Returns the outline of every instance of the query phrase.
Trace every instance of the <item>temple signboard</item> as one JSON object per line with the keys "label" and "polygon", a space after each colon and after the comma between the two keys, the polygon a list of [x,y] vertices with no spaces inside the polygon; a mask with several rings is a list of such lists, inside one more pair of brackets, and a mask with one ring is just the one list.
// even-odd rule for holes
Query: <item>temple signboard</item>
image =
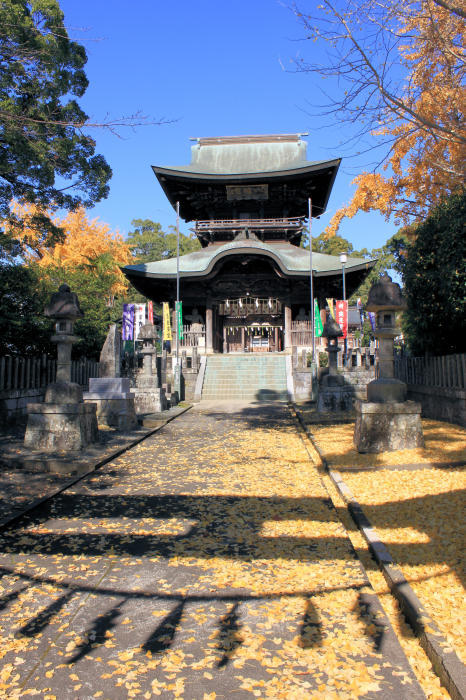
{"label": "temple signboard", "polygon": [[259,185],[252,185],[226,186],[227,197],[227,201],[252,200],[268,200],[268,184],[261,184]]}

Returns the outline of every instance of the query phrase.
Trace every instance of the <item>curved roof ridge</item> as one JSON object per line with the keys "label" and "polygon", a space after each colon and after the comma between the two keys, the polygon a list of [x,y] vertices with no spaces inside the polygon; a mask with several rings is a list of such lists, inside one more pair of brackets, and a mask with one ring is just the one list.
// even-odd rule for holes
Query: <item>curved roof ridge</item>
{"label": "curved roof ridge", "polygon": [[[215,265],[224,257],[241,254],[264,255],[274,261],[283,273],[292,276],[302,276],[310,274],[310,255],[308,249],[300,248],[287,242],[270,244],[246,239],[231,241],[219,246],[210,246],[180,257],[180,274],[181,278],[205,276],[210,273]],[[122,270],[128,275],[143,276],[163,278],[171,278],[176,277],[176,257],[164,260],[123,267]],[[313,271],[316,276],[336,273],[342,271],[342,267],[339,257],[326,254],[313,252]],[[353,258],[348,257],[345,267],[346,272],[364,268],[368,269],[375,264],[375,259]]]}

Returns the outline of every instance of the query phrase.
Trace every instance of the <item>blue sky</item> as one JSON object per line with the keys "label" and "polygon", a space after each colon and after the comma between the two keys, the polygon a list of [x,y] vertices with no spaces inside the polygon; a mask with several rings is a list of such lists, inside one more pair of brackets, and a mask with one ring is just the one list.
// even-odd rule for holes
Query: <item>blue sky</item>
{"label": "blue sky", "polygon": [[[343,144],[351,134],[335,120],[310,116],[310,107],[321,102],[321,81],[317,77],[292,71],[294,57],[319,58],[320,45],[304,40],[302,27],[285,2],[277,0],[190,0],[165,1],[157,0],[134,0],[132,4],[122,0],[60,0],[70,35],[85,46],[88,54],[87,75],[91,84],[80,102],[92,121],[98,122],[142,112],[150,120],[169,119],[173,123],[120,130],[121,139],[101,129],[93,130],[98,152],[105,156],[114,172],[108,199],[96,205],[90,213],[124,234],[131,230],[131,219],[148,218],[167,226],[175,222],[175,214],[152,173],[151,165],[181,165],[190,162],[190,137],[253,134],[308,132],[308,159],[313,160],[335,158],[348,153]],[[397,229],[377,213],[357,215],[353,220],[343,222],[340,234],[351,241],[355,248],[381,246]],[[356,160],[345,156],[337,178],[326,215],[313,222],[313,235],[320,234],[333,213],[351,198],[351,181],[360,166]],[[182,222],[182,230],[187,232],[189,225]]]}

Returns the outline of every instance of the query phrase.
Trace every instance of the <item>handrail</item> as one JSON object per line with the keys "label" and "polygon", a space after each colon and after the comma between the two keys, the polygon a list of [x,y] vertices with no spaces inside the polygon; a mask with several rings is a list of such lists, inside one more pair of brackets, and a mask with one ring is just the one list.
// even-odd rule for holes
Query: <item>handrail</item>
{"label": "handrail", "polygon": [[302,217],[281,217],[283,218],[251,219],[221,219],[201,220],[195,221],[195,230],[206,230],[224,228],[222,229],[243,228],[294,228],[298,229],[303,227],[304,223]]}

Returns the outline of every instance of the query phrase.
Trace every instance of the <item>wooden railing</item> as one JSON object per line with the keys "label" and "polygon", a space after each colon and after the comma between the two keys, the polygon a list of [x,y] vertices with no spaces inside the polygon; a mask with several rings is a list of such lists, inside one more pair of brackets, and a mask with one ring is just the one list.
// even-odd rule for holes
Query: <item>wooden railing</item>
{"label": "wooden railing", "polygon": [[303,321],[292,321],[291,328],[291,342],[292,346],[305,346],[312,347],[312,322],[309,320],[305,320]]}
{"label": "wooden railing", "polygon": [[263,229],[293,229],[300,230],[303,226],[303,219],[299,217],[280,217],[282,218],[246,219],[222,219],[200,220],[195,222],[195,231],[200,232],[214,230],[233,230],[246,228],[262,230]]}
{"label": "wooden railing", "polygon": [[197,347],[200,345],[199,341],[201,338],[205,338],[205,325],[198,326],[198,330],[192,330],[191,325],[183,325],[183,339],[181,342],[181,347]]}
{"label": "wooden railing", "polygon": [[394,366],[395,377],[410,385],[426,385],[434,387],[439,387],[459,389],[466,389],[466,353],[435,357],[414,357],[401,356],[395,357]]}
{"label": "wooden railing", "polygon": [[[46,355],[39,357],[6,356],[0,358],[0,391],[43,388],[56,379],[56,360]],[[87,387],[89,377],[99,377],[99,363],[85,358],[72,362],[71,370],[71,381]]]}

